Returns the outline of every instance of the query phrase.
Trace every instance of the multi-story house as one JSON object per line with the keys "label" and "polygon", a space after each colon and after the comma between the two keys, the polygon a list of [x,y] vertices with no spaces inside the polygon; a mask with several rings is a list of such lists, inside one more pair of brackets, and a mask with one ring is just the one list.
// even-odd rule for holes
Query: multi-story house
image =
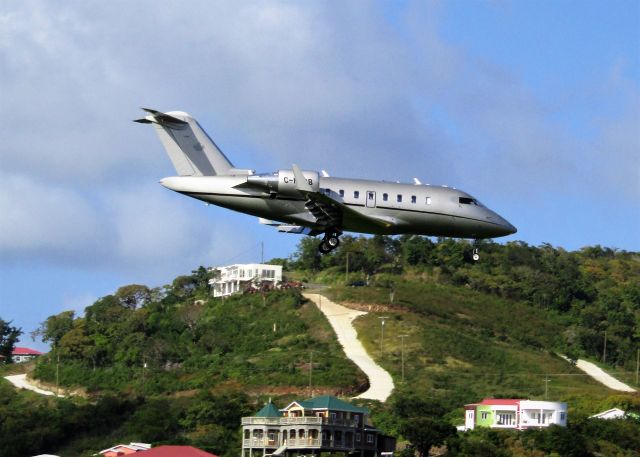
{"label": "multi-story house", "polygon": [[465,405],[465,431],[479,427],[518,429],[525,429],[535,427],[547,427],[551,425],[567,426],[567,404],[562,402],[540,401],[520,399],[485,399],[479,403]]}
{"label": "multi-story house", "polygon": [[228,296],[235,293],[244,291],[248,287],[267,283],[276,288],[282,281],[282,266],[278,265],[258,264],[235,264],[229,266],[212,268],[210,271],[214,273],[214,278],[209,281],[214,297],[221,297]]}
{"label": "multi-story house", "polygon": [[295,401],[282,409],[278,409],[273,403],[269,403],[253,416],[242,418],[243,434],[242,457],[285,456],[293,453],[319,456],[321,452],[344,453],[345,457],[349,454],[361,457],[376,457],[384,452],[387,456],[395,450],[395,439],[383,435],[369,423],[367,409],[355,406],[331,396],[322,396],[302,401]]}

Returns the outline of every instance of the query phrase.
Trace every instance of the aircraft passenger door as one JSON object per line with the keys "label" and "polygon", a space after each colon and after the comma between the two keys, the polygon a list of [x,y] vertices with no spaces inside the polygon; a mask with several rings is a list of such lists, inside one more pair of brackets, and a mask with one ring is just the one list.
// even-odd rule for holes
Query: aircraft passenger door
{"label": "aircraft passenger door", "polygon": [[376,207],[376,192],[374,191],[367,191],[366,196],[366,207],[370,207],[372,208]]}

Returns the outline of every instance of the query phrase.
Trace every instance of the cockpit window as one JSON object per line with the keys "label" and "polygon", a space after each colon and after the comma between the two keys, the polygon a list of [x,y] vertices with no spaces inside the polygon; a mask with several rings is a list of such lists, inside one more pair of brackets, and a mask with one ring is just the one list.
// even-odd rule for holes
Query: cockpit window
{"label": "cockpit window", "polygon": [[459,203],[462,204],[467,204],[474,205],[478,206],[478,202],[475,199],[467,197],[459,197]]}

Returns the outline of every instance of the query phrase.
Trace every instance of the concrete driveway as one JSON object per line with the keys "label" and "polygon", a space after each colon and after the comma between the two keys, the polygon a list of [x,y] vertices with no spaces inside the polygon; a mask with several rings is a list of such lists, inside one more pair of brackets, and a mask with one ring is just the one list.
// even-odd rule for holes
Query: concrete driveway
{"label": "concrete driveway", "polygon": [[390,396],[394,388],[394,384],[390,374],[374,362],[358,339],[356,331],[352,324],[354,319],[368,313],[351,309],[338,304],[317,293],[303,293],[305,297],[315,303],[331,324],[346,355],[350,359],[365,373],[369,380],[369,389],[355,398],[371,399],[383,402]]}

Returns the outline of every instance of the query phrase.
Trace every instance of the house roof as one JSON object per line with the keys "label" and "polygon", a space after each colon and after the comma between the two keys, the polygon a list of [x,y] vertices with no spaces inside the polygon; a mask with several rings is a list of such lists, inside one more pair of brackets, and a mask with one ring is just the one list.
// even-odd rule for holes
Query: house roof
{"label": "house roof", "polygon": [[516,406],[519,405],[522,399],[502,399],[486,398],[481,401],[482,402],[469,404],[464,406],[490,405]]}
{"label": "house roof", "polygon": [[273,403],[269,402],[259,411],[255,414],[255,417],[281,417],[282,413],[280,411]]}
{"label": "house roof", "polygon": [[113,452],[124,449],[128,449],[136,452],[139,451],[147,450],[151,448],[151,444],[143,443],[133,443],[128,444],[119,444],[107,449],[100,451],[99,454],[104,454],[108,452]]}
{"label": "house roof", "polygon": [[589,416],[589,418],[603,418],[607,419],[616,418],[623,418],[625,415],[625,411],[622,410],[618,408],[613,408],[608,410]]}
{"label": "house roof", "polygon": [[183,446],[163,445],[142,452],[136,453],[136,456],[145,457],[219,457],[214,454],[209,453],[191,446]]}
{"label": "house roof", "polygon": [[42,355],[43,353],[39,351],[32,349],[24,347],[15,347],[13,351],[12,350],[12,355]]}
{"label": "house roof", "polygon": [[284,409],[287,410],[292,404],[297,404],[305,409],[316,410],[328,410],[360,413],[367,414],[369,413],[368,409],[355,406],[351,404],[332,396],[321,396],[301,401],[295,401]]}

